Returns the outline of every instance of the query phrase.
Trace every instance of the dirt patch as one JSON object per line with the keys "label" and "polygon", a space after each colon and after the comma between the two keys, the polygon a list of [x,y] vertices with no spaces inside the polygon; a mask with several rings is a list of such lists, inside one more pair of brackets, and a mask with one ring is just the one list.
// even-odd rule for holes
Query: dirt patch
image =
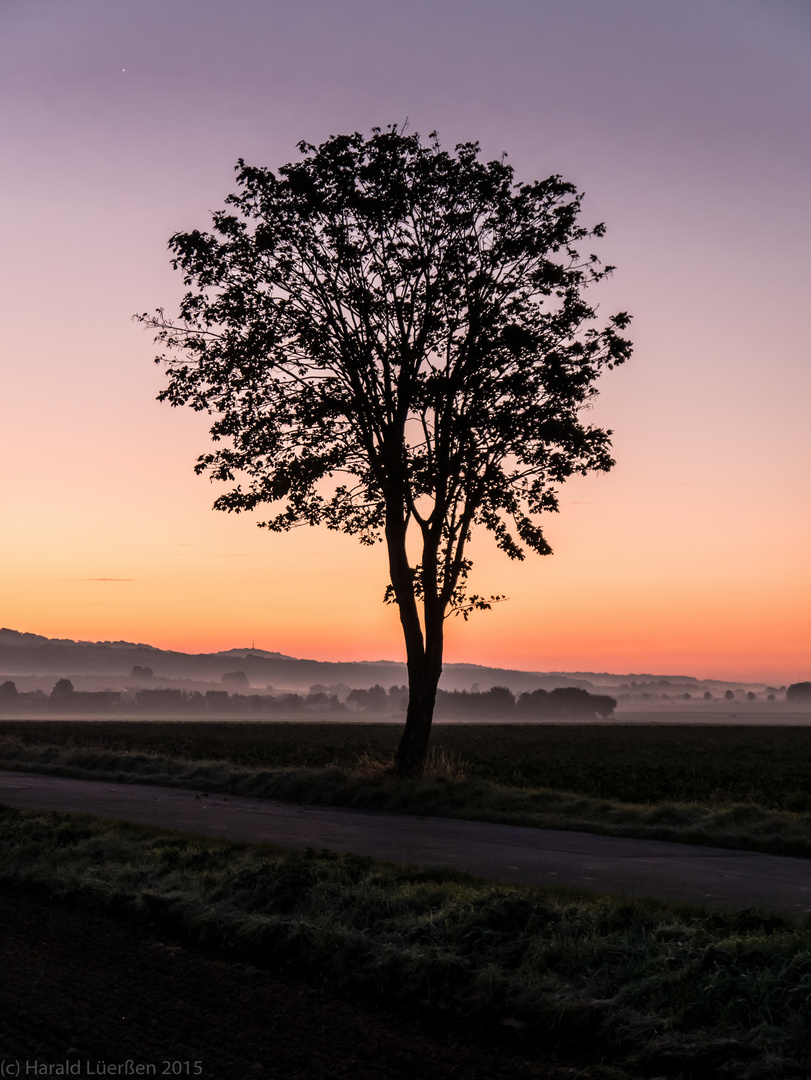
{"label": "dirt patch", "polygon": [[536,1046],[520,1046],[521,1033],[509,1030],[482,1038],[458,1031],[443,1031],[440,1024],[378,1010],[368,1003],[340,1001],[327,987],[307,985],[294,976],[220,961],[177,946],[102,914],[60,905],[5,885],[0,890],[0,1061],[20,1063],[19,1076],[28,1075],[139,1075],[131,1069],[143,1065],[140,1075],[189,1076],[220,1080],[264,1077],[276,1080],[415,1080],[445,1080],[456,1075],[471,1080],[561,1080],[592,1075],[590,1068],[562,1062]]}

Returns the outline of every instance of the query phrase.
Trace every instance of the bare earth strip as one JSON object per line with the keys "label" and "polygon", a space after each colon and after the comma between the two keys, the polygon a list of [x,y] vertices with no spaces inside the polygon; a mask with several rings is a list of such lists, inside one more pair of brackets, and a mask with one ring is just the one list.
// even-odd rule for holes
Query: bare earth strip
{"label": "bare earth strip", "polygon": [[264,842],[288,848],[314,848],[369,856],[384,861],[467,871],[478,876],[513,884],[558,885],[612,894],[636,895],[727,908],[766,907],[803,919],[811,909],[811,861],[741,851],[436,818],[303,806],[233,796],[207,795],[184,789],[57,778],[35,774],[0,771],[0,802],[13,807],[88,814],[241,841]]}

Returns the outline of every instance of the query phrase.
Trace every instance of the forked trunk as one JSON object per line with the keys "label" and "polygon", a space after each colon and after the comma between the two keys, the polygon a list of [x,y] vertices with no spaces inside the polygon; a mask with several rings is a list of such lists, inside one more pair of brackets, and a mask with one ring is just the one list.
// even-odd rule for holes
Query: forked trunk
{"label": "forked trunk", "polygon": [[436,568],[437,540],[423,545],[423,561],[425,632],[421,629],[414,584],[414,573],[410,566],[406,550],[407,518],[403,511],[404,497],[396,490],[387,501],[386,534],[391,581],[397,602],[406,645],[409,693],[406,723],[395,759],[396,773],[401,777],[422,776],[427,759],[431,728],[438,684],[442,668],[444,625],[444,608],[436,594]]}

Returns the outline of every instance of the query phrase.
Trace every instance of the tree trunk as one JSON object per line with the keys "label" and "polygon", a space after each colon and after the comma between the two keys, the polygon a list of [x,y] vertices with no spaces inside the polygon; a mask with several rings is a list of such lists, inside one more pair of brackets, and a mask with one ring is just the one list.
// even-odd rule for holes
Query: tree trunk
{"label": "tree trunk", "polygon": [[421,656],[410,658],[408,664],[409,686],[409,697],[405,727],[398,748],[395,760],[396,775],[406,778],[422,775],[425,769],[438,684],[442,669],[443,631],[444,620],[440,617],[436,626],[427,628],[425,649]]}
{"label": "tree trunk", "polygon": [[406,645],[409,693],[406,723],[395,759],[396,771],[399,777],[422,776],[426,763],[437,688],[442,668],[444,624],[444,611],[436,594],[436,543],[423,545],[423,576],[428,563],[428,587],[424,588],[425,634],[421,628],[415,593],[413,572],[410,566],[406,549],[407,517],[403,510],[404,497],[395,489],[387,498],[386,519],[386,537],[391,581],[397,602]]}

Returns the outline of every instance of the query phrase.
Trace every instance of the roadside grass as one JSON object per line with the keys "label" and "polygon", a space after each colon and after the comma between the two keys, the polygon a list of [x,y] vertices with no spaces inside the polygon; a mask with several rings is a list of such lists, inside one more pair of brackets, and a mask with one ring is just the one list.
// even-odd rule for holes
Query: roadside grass
{"label": "roadside grass", "polygon": [[639,1075],[663,1074],[752,1080],[807,1076],[811,1061],[811,932],[766,912],[714,913],[652,901],[600,898],[567,891],[496,885],[455,873],[404,868],[323,852],[293,853],[76,816],[0,808],[0,880],[43,892],[57,899],[99,908],[216,954],[262,966],[285,966],[336,988],[444,1018],[450,1024],[517,1028],[562,1053],[606,1059]]}
{"label": "roadside grass", "polygon": [[361,723],[248,723],[60,720],[0,722],[0,768],[36,771],[71,777],[150,783],[306,803],[403,812],[675,841],[811,857],[811,741],[805,728],[585,725],[436,725],[429,769],[421,780],[398,781],[390,770],[399,730],[398,725]]}

